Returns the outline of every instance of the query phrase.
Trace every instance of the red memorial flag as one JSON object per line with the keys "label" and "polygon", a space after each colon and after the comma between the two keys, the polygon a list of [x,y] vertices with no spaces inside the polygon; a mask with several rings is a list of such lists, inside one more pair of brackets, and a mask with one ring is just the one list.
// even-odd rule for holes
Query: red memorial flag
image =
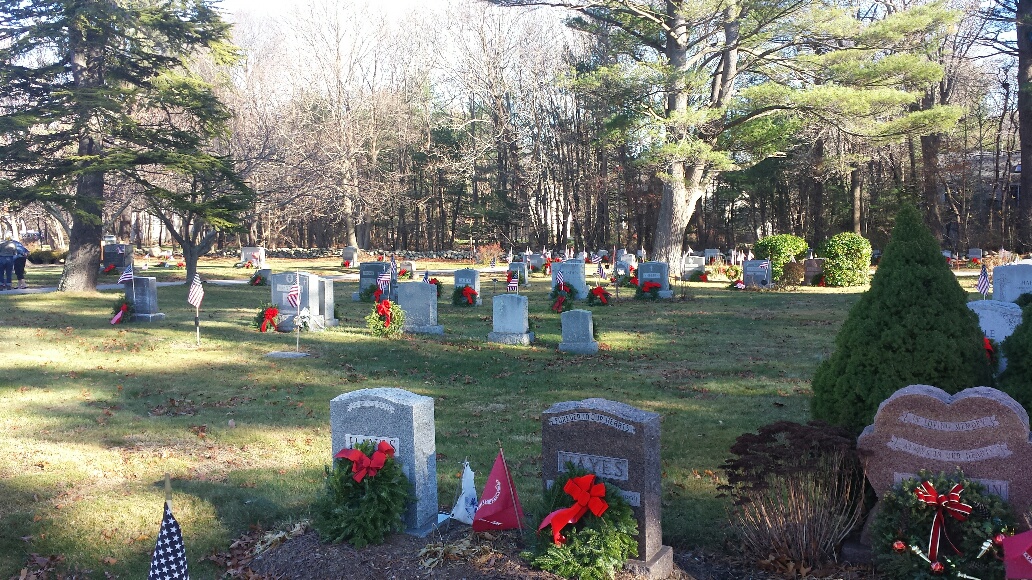
{"label": "red memorial flag", "polygon": [[489,475],[472,523],[472,529],[478,532],[494,530],[521,529],[524,517],[521,505],[510,473],[505,463],[501,449]]}
{"label": "red memorial flag", "polygon": [[1007,580],[1032,578],[1032,530],[1012,536],[1005,537],[1002,541]]}

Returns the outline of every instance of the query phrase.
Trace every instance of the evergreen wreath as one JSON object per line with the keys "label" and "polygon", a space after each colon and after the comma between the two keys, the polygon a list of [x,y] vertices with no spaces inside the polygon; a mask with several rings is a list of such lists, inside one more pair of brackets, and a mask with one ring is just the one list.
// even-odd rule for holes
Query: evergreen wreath
{"label": "evergreen wreath", "polygon": [[578,293],[577,289],[571,286],[567,283],[554,286],[549,295],[553,302],[551,309],[557,313],[561,313],[573,309],[573,302],[577,297]]}
{"label": "evergreen wreath", "polygon": [[374,336],[390,339],[398,338],[402,335],[405,316],[404,312],[399,305],[388,300],[382,300],[375,305],[371,313],[365,318],[367,327]]}
{"label": "evergreen wreath", "polygon": [[250,278],[247,285],[254,286],[269,286],[269,278],[261,274],[260,271],[256,271]]}
{"label": "evergreen wreath", "polygon": [[[962,472],[933,474],[922,469],[916,480],[906,479],[883,495],[880,509],[872,526],[872,546],[877,567],[887,577],[902,580],[915,580],[979,578],[1003,578],[1002,545],[1003,534],[1013,533],[1014,521],[1007,503],[998,496],[988,493],[983,485],[964,476]],[[946,496],[944,508],[931,504],[937,500],[933,495]],[[938,546],[930,546],[930,536],[939,536]],[[942,528],[940,534],[934,534],[933,526]]]}
{"label": "evergreen wreath", "polygon": [[646,281],[641,286],[637,286],[635,292],[635,299],[641,300],[646,299],[656,300],[659,296],[658,294],[663,285],[656,282]]}
{"label": "evergreen wreath", "polygon": [[374,293],[380,288],[375,284],[373,284],[360,291],[360,301],[365,302],[375,302]]}
{"label": "evergreen wreath", "polygon": [[280,313],[278,307],[270,302],[264,302],[252,319],[251,326],[261,332],[276,331]]}
{"label": "evergreen wreath", "polygon": [[435,278],[431,278],[429,283],[435,286],[437,294],[437,298],[440,299],[442,292],[442,285],[439,279]]}
{"label": "evergreen wreath", "polygon": [[124,296],[112,302],[112,306],[111,315],[113,319],[119,312],[123,312],[123,313],[119,320],[112,324],[124,324],[130,322],[135,312],[134,304],[128,301],[126,297]]}
{"label": "evergreen wreath", "polygon": [[[576,578],[582,580],[599,580],[615,578],[615,573],[622,568],[628,558],[637,556],[637,523],[629,506],[614,486],[605,484],[604,500],[609,507],[598,517],[590,509],[574,524],[565,526],[562,531],[566,543],[555,544],[551,529],[538,531],[535,551],[522,554],[535,567],[568,578]],[[551,489],[545,492],[544,504],[550,512],[570,506],[575,501],[564,491],[567,481],[590,473],[580,468],[567,463],[567,471],[557,477]]]}
{"label": "evergreen wreath", "polygon": [[588,300],[588,305],[591,306],[598,304],[607,306],[612,304],[612,296],[610,292],[601,286],[597,286],[589,291]]}
{"label": "evergreen wreath", "polygon": [[467,285],[462,286],[456,286],[453,291],[452,302],[454,306],[468,307],[475,306],[478,294],[473,288]]}
{"label": "evergreen wreath", "polygon": [[[325,467],[326,477],[325,486],[313,506],[313,526],[323,540],[331,543],[348,542],[358,549],[370,544],[381,544],[389,533],[403,529],[402,517],[408,504],[414,497],[412,485],[405,476],[393,455],[394,450],[384,441],[378,445],[365,440],[354,447],[372,462],[376,463],[378,453],[386,457],[380,469],[363,468],[358,462],[343,458],[335,459],[332,469]],[[383,452],[385,448],[390,448],[390,453]]]}

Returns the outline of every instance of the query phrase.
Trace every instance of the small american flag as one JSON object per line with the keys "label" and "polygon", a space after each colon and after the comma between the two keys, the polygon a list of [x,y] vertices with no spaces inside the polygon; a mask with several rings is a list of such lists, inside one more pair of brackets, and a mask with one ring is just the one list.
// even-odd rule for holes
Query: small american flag
{"label": "small american flag", "polygon": [[593,254],[591,258],[592,263],[595,264],[601,264],[602,260],[601,256],[597,254]]}
{"label": "small american flag", "polygon": [[395,260],[395,256],[393,253],[390,260],[391,276],[392,277],[396,276],[397,270],[398,272],[397,264]]}
{"label": "small american flag", "polygon": [[392,277],[390,272],[385,271],[378,275],[377,280],[377,286],[381,292],[387,292],[391,281]]}
{"label": "small american flag", "polygon": [[128,281],[132,281],[134,276],[133,265],[129,264],[118,279],[117,283],[122,283]]}
{"label": "small american flag", "polygon": [[556,287],[559,288],[564,285],[565,282],[563,274],[561,270],[556,270]]}
{"label": "small american flag", "polygon": [[204,296],[204,292],[199,274],[196,273],[190,286],[187,299],[188,303],[196,308],[199,308],[202,302]]}
{"label": "small american flag", "polygon": [[286,298],[288,304],[293,308],[299,307],[301,290],[299,282],[299,275],[296,276],[294,284],[289,289]]}
{"label": "small american flag", "polygon": [[605,276],[603,266],[601,263],[598,263],[598,269],[597,274],[599,278],[603,278]]}
{"label": "small american flag", "polygon": [[430,271],[426,270],[423,277],[423,282],[429,284],[431,283],[430,279],[429,272]]}
{"label": "small american flag", "polygon": [[976,287],[977,291],[985,298],[989,291],[990,285],[986,264],[983,264],[977,280]]}
{"label": "small american flag", "polygon": [[767,261],[762,261],[758,266],[759,269],[768,269],[769,267],[769,262]]}
{"label": "small american flag", "polygon": [[148,580],[162,580],[189,579],[185,549],[181,528],[172,513],[167,503],[165,503],[164,513],[148,573]]}
{"label": "small american flag", "polygon": [[513,272],[511,277],[507,283],[507,292],[514,292],[518,291],[519,278],[519,274],[517,272]]}
{"label": "small american flag", "polygon": [[490,263],[490,267],[494,268],[495,266],[496,268],[496,258],[494,257],[493,256]]}
{"label": "small american flag", "polygon": [[117,248],[117,254],[124,254],[125,252],[124,248],[122,245],[118,245]]}

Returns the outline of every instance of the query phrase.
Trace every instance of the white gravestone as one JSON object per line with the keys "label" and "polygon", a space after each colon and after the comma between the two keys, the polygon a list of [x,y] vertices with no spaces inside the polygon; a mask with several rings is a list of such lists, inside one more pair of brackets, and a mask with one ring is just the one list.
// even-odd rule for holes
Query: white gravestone
{"label": "white gravestone", "polygon": [[575,309],[561,313],[562,339],[558,346],[558,351],[576,354],[596,354],[600,348],[598,342],[594,340],[593,331],[592,312],[588,310]]}
{"label": "white gravestone", "polygon": [[529,331],[529,316],[528,299],[525,295],[507,294],[492,297],[493,311],[493,332],[489,333],[487,339],[490,342],[515,345],[528,345],[534,341],[534,333]]}
{"label": "white gravestone", "polygon": [[[979,324],[985,336],[995,341],[999,344],[1012,334],[1022,320],[1022,309],[1017,305],[1013,303],[994,300],[977,300],[967,303],[968,308],[975,312],[979,319]],[[1006,369],[1006,359],[999,353],[999,371]]]}
{"label": "white gravestone", "polygon": [[993,269],[993,288],[992,299],[1007,302],[1015,302],[1022,293],[1032,293],[1032,264],[1012,264],[1008,265],[998,266]]}
{"label": "white gravestone", "polygon": [[481,306],[482,302],[479,271],[467,268],[465,269],[456,270],[454,274],[454,283],[455,287],[460,289],[466,286],[471,287],[477,294],[473,306]]}
{"label": "white gravestone", "polygon": [[241,253],[240,262],[251,262],[255,268],[266,268],[266,259],[265,248],[261,247],[241,247]]}
{"label": "white gravestone", "polygon": [[576,290],[576,300],[587,300],[588,290],[585,274],[585,265],[582,261],[572,260],[565,262],[552,264],[552,288],[555,289],[558,272],[562,272],[565,283]]}
{"label": "white gravestone", "polygon": [[438,324],[438,304],[436,286],[419,281],[399,283],[398,292],[398,302],[405,314],[405,318],[403,330],[410,333],[443,335],[443,327]]}

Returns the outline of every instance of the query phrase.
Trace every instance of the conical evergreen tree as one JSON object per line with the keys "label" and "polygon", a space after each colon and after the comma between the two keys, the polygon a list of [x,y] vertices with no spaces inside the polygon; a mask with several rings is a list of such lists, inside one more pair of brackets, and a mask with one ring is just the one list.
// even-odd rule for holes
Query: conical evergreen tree
{"label": "conical evergreen tree", "polygon": [[836,349],[832,356],[818,367],[813,382],[812,416],[858,432],[872,421],[880,403],[898,389],[913,384],[934,385],[952,394],[968,387],[991,384],[991,374],[977,317],[966,305],[966,294],[946,264],[936,241],[913,206],[905,206],[897,216],[894,230],[869,289],[851,310],[836,339]]}

